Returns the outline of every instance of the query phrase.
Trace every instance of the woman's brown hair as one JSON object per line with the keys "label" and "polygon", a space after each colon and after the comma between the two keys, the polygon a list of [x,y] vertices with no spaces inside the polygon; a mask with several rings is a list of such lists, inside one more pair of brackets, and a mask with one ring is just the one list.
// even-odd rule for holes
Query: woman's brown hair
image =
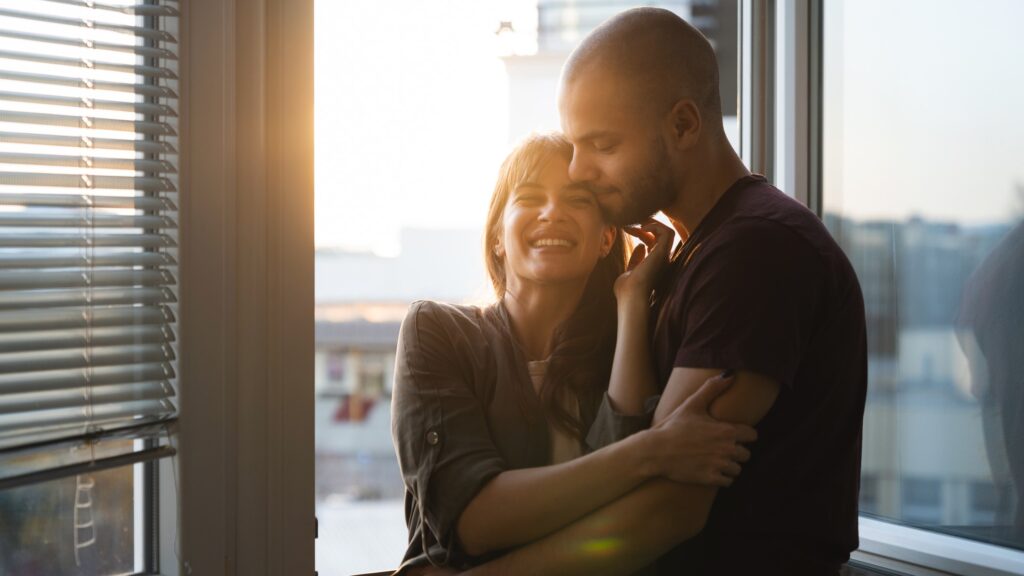
{"label": "woman's brown hair", "polygon": [[[550,422],[578,438],[585,436],[584,424],[576,414],[566,408],[568,401],[590,402],[597,400],[607,387],[614,353],[617,313],[613,288],[615,280],[624,270],[631,245],[623,231],[617,230],[611,251],[598,261],[589,277],[583,294],[575,311],[555,332],[548,369],[539,394],[544,412]],[[490,203],[484,236],[484,254],[487,270],[497,297],[503,299],[507,289],[504,257],[495,250],[501,236],[505,207],[512,192],[520,183],[533,179],[553,157],[561,157],[571,162],[573,150],[571,143],[558,133],[531,135],[518,144],[501,165]]]}

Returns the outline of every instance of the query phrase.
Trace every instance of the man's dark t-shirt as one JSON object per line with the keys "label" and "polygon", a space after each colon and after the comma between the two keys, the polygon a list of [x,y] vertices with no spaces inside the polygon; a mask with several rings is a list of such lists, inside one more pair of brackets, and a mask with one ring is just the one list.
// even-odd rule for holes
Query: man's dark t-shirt
{"label": "man's dark t-shirt", "polygon": [[666,383],[674,367],[735,369],[766,375],[781,384],[776,402],[757,427],[759,438],[751,447],[752,457],[731,487],[719,490],[703,532],[663,556],[658,565],[663,574],[826,574],[838,567],[858,545],[858,497],[862,428],[867,372],[863,298],[851,264],[819,220],[812,212],[755,175],[739,179],[720,199],[676,255],[656,294],[651,325],[655,327],[652,343],[659,383]]}

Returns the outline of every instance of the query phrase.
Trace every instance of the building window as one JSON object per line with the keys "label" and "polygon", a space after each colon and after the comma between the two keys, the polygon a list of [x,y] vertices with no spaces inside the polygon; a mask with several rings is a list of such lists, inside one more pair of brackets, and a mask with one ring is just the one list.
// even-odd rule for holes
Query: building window
{"label": "building window", "polygon": [[345,379],[345,364],[346,358],[342,352],[331,351],[326,353],[327,373],[327,378],[329,385],[339,385]]}
{"label": "building window", "polygon": [[918,478],[904,478],[901,483],[901,498],[900,515],[903,521],[913,524],[927,526],[934,526],[942,523],[942,483],[936,479]]}
{"label": "building window", "polygon": [[869,384],[863,436],[863,478],[882,478],[877,496],[862,499],[865,511],[894,524],[907,524],[993,544],[1024,549],[1020,496],[1024,481],[1024,447],[1019,432],[1024,412],[1024,366],[1019,344],[1024,341],[1024,179],[1020,158],[1024,158],[1024,69],[1019,65],[1020,35],[1015,23],[1024,17],[1024,3],[1004,1],[980,4],[964,0],[936,3],[925,0],[825,2],[823,21],[823,220],[851,259],[863,289],[868,326]]}

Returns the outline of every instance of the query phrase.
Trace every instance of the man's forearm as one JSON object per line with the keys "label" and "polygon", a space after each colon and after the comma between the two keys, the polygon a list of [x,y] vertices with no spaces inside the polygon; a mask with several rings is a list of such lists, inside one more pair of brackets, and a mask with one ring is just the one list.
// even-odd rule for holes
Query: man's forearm
{"label": "man's forearm", "polygon": [[467,574],[483,576],[542,575],[607,575],[628,574],[647,565],[679,543],[697,534],[702,529],[717,489],[711,487],[679,484],[663,480],[651,480],[621,498],[551,535],[520,548],[494,561],[470,570]]}

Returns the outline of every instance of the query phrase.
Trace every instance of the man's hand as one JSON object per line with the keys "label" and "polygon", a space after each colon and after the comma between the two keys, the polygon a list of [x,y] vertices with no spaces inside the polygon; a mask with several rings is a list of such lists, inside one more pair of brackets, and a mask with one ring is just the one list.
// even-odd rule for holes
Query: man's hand
{"label": "man's hand", "polygon": [[751,426],[722,422],[709,415],[710,405],[731,386],[735,378],[730,374],[722,373],[709,378],[663,421],[653,427],[649,432],[654,449],[655,466],[660,476],[678,482],[728,487],[740,473],[742,464],[750,458],[750,452],[741,444],[756,441],[757,433]]}

